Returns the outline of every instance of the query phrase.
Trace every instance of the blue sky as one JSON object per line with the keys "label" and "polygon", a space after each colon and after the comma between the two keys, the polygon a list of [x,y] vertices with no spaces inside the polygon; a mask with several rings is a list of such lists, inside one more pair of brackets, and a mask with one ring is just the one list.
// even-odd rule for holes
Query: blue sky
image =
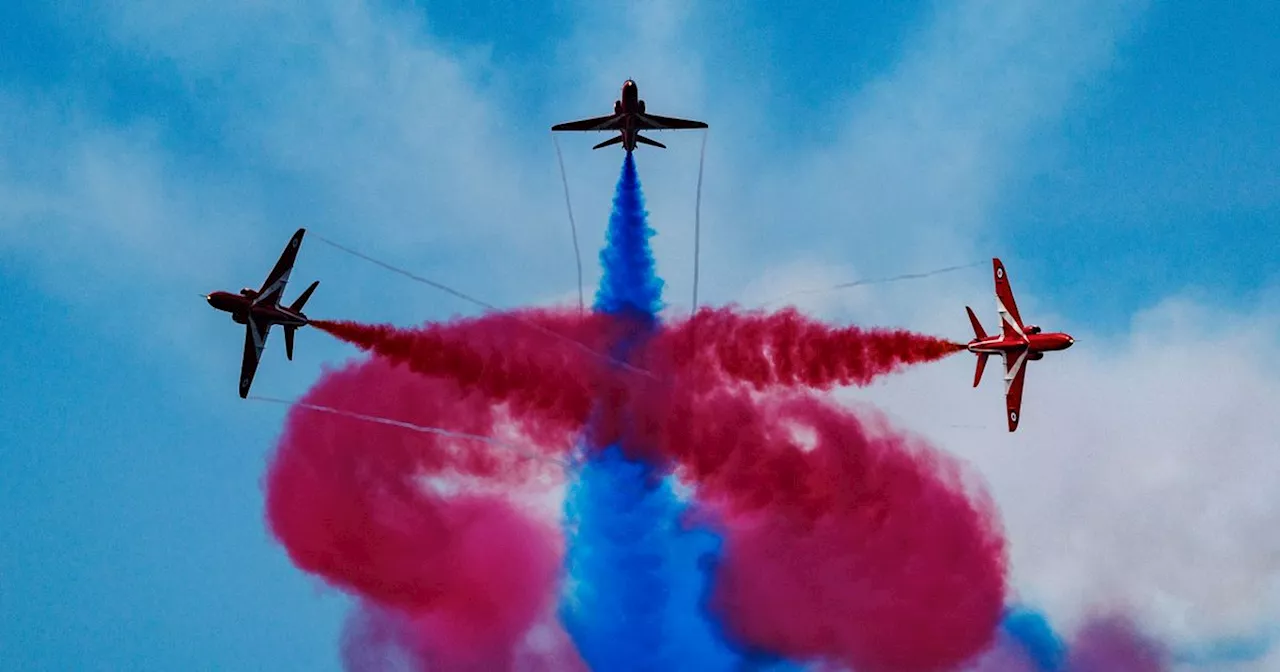
{"label": "blue sky", "polygon": [[[1059,470],[1065,496],[1128,509],[1135,521],[1173,491],[1248,523],[1221,533],[1235,556],[1275,511],[1257,500],[1221,496],[1259,458],[1278,428],[1261,418],[1280,396],[1275,320],[1280,232],[1280,16],[1266,3],[1029,3],[1023,10],[984,2],[655,4],[640,11],[612,3],[320,2],[0,4],[0,263],[4,422],[0,424],[0,650],[15,669],[334,669],[345,600],[292,568],[263,526],[261,478],[283,411],[238,400],[233,389],[241,336],[236,326],[207,308],[196,294],[258,284],[293,229],[303,225],[504,305],[560,300],[576,292],[558,173],[547,126],[608,111],[622,79],[635,76],[652,109],[711,123],[704,200],[703,298],[752,302],[792,289],[1003,256],[1028,319],[1057,321],[1114,348],[1069,354],[1032,372],[1027,441],[1043,441],[1043,463],[1011,465]],[[1097,532],[1097,546],[1135,534],[1083,515],[1070,525],[979,443],[990,435],[945,429],[959,409],[998,418],[995,390],[968,391],[969,361],[954,361],[871,395],[899,419],[917,404],[940,404],[918,430],[975,463],[1008,513],[1016,563],[1035,526]],[[294,280],[321,279],[312,314],[407,323],[472,312],[470,307],[362,265],[308,240]],[[804,305],[822,316],[908,326],[967,338],[960,306],[968,302],[993,321],[986,269],[934,283],[862,290]],[[637,154],[672,302],[688,294],[697,134],[663,136],[671,150]],[[1054,421],[1053,395],[1105,395],[1113,388],[1122,400],[1169,398],[1132,411],[1150,427],[1209,405],[1202,427],[1177,426],[1156,451],[1170,480],[1152,484],[1150,500],[1103,478],[1119,468],[1148,469],[1147,452],[1123,453],[1119,436],[1135,424],[1097,405],[1072,408],[1072,422],[1118,429],[1084,440]],[[620,153],[588,151],[593,138],[561,137],[591,283]],[[289,364],[273,341],[254,390],[277,397],[301,394],[323,366],[353,353],[310,332]],[[1029,552],[1018,585],[1067,620],[1082,609],[1067,597],[1089,581]],[[1206,613],[1197,635],[1255,626],[1270,603],[1208,609],[1194,600],[1223,588],[1208,580],[1183,601]],[[1161,632],[1183,633],[1154,596],[1187,576],[1155,571],[1128,596]],[[1208,401],[1175,385],[1204,359],[1222,392]],[[1208,448],[1176,442],[1200,434],[1224,438],[1214,478],[1197,476]],[[1127,456],[1104,472],[1077,466],[1105,455]],[[1270,582],[1275,575],[1240,560],[1239,576]],[[1237,491],[1268,492],[1273,482],[1257,474]]]}

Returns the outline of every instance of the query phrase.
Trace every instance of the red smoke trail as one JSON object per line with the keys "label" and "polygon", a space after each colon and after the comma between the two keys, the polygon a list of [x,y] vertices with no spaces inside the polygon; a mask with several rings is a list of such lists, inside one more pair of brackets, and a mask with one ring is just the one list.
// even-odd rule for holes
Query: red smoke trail
{"label": "red smoke trail", "polygon": [[[662,338],[662,346],[686,375],[710,374],[714,380],[735,379],[752,385],[759,389],[769,386],[801,386],[825,390],[838,385],[865,386],[877,377],[895,372],[909,365],[934,361],[964,349],[964,345],[903,330],[833,327],[803,316],[793,308],[767,314],[759,312],[743,313],[726,308],[702,308],[695,316],[666,330]],[[689,370],[690,359],[697,368]]]}
{"label": "red smoke trail", "polygon": [[[592,381],[602,364],[557,339],[522,325],[510,315],[494,315],[446,324],[431,324],[415,329],[403,329],[388,325],[370,325],[341,321],[311,321],[313,326],[421,375],[453,380],[464,393],[478,393],[490,403],[508,403],[512,414],[526,422],[550,422],[549,431],[561,431],[581,426],[593,405]],[[538,324],[591,346],[606,330],[599,321],[582,320],[574,314],[532,311],[518,318]]]}
{"label": "red smoke trail", "polygon": [[[640,389],[669,389],[674,385],[707,389],[727,380],[738,380],[760,389],[773,386],[800,386],[825,390],[837,385],[863,385],[910,365],[933,361],[963,349],[963,345],[907,331],[828,326],[789,310],[773,314],[739,314],[728,308],[704,308],[693,318],[661,332],[633,358],[654,376],[650,379],[614,369],[599,354],[630,326],[618,317],[598,315],[583,317],[571,311],[537,310],[406,329],[385,325],[364,325],[352,322],[312,321],[317,328],[423,375],[453,379],[466,391],[511,404],[513,414],[527,419],[526,411],[534,411],[559,430],[583,425],[596,400],[604,408],[619,409]],[[564,339],[551,338],[545,331],[563,334]],[[566,339],[581,344],[575,349]]]}
{"label": "red smoke trail", "polygon": [[722,509],[726,527],[726,553],[713,603],[734,633],[762,649],[794,659],[828,658],[863,671],[951,669],[989,645],[1004,605],[1005,547],[993,504],[981,493],[974,492],[959,463],[926,445],[903,438],[881,421],[865,422],[841,408],[798,394],[753,399],[747,392],[720,392],[698,399],[687,398],[665,406],[669,416],[661,443],[698,485],[699,498]]}
{"label": "red smoke trail", "polygon": [[[551,605],[559,567],[560,541],[556,530],[532,519],[504,497],[470,493],[449,497],[430,488],[423,477],[461,471],[512,482],[541,463],[522,461],[495,448],[295,408],[290,414],[267,476],[267,514],[270,527],[298,567],[396,613],[413,625],[408,631],[413,654],[448,669],[476,665],[484,669],[505,669],[520,639]],[[307,395],[306,402],[481,435],[493,434],[498,416],[483,397],[463,398],[456,383],[425,378],[377,359],[327,373]]]}

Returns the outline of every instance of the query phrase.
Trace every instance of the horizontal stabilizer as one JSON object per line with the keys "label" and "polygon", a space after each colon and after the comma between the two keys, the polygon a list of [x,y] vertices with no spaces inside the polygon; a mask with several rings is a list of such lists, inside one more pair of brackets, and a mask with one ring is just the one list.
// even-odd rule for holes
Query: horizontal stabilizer
{"label": "horizontal stabilizer", "polygon": [[637,142],[643,144],[665,149],[667,147],[665,145],[657,141],[648,138],[642,135],[637,134],[636,137]]}
{"label": "horizontal stabilizer", "polygon": [[284,327],[284,334],[287,359],[291,361],[293,352],[294,338],[297,327],[289,325]]}
{"label": "horizontal stabilizer", "polygon": [[989,353],[978,353],[975,375],[973,385],[976,389],[981,381],[989,356]]}
{"label": "horizontal stabilizer", "polygon": [[616,144],[620,144],[623,140],[623,135],[619,135],[600,143],[594,146],[593,149],[598,149],[612,145]]}

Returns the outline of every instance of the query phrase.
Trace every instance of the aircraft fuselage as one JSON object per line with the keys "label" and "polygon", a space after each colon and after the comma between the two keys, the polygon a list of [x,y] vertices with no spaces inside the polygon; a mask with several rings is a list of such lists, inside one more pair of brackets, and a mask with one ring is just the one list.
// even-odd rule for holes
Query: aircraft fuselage
{"label": "aircraft fuselage", "polygon": [[637,125],[635,115],[645,111],[645,102],[638,97],[638,86],[633,80],[627,80],[622,86],[620,99],[615,102],[615,114],[623,114],[622,126],[619,130],[623,138],[622,144],[625,151],[634,151],[638,142],[636,138],[640,130]]}
{"label": "aircraft fuselage", "polygon": [[1035,360],[1041,359],[1044,352],[1065,350],[1074,344],[1074,339],[1069,334],[1058,332],[1050,333],[1031,333],[1022,338],[1007,338],[1003,336],[981,339],[974,339],[967,344],[967,349],[974,353],[1002,354],[1019,352],[1025,349],[1029,351],[1028,358]]}
{"label": "aircraft fuselage", "polygon": [[620,104],[624,112],[644,112],[643,101],[640,101],[638,95],[638,86],[633,80],[628,80],[622,85]]}
{"label": "aircraft fuselage", "polygon": [[303,314],[278,305],[273,305],[265,303],[254,305],[253,301],[258,293],[248,288],[237,294],[221,291],[210,293],[207,297],[208,303],[217,310],[230,313],[233,321],[239,324],[245,324],[250,314],[260,325],[277,324],[287,326],[305,326],[309,319]]}

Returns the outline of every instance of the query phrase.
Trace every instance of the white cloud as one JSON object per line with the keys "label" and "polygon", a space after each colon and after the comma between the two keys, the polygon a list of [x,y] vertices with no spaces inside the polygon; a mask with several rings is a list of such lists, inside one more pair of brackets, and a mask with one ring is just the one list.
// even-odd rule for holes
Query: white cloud
{"label": "white cloud", "polygon": [[[712,175],[715,184],[725,184],[716,202],[737,205],[728,222],[712,220],[711,230],[727,230],[726,236],[763,238],[769,245],[753,245],[753,262],[790,255],[819,256],[824,260],[857,259],[872,275],[890,274],[907,266],[939,267],[970,261],[975,242],[999,202],[999,189],[1015,171],[1036,164],[1023,150],[1033,133],[1058,122],[1073,91],[1105,65],[1117,39],[1124,34],[1139,3],[1027,3],[960,2],[942,9],[929,27],[907,41],[903,60],[881,79],[840,104],[847,125],[833,129],[833,142],[808,156],[791,157],[772,169],[732,176]],[[742,267],[729,282],[740,286]]]}
{"label": "white cloud", "polygon": [[[576,282],[551,148],[531,153],[525,137],[559,119],[531,119],[529,102],[504,98],[503,75],[481,53],[451,54],[420,31],[431,20],[347,0],[324,3],[191,3],[113,7],[104,21],[123,48],[169,60],[197,94],[229,110],[223,141],[243,167],[219,178],[240,186],[269,176],[273,184],[239,204],[285,234],[284,218],[349,237],[347,242],[450,281],[466,274],[471,290],[499,301],[568,291]],[[558,116],[594,115],[611,104],[622,72],[639,78],[655,108],[713,120],[703,203],[703,297],[723,301],[769,266],[816,262],[837,265],[855,261],[869,273],[969,261],[970,237],[990,208],[994,192],[1028,130],[1055,120],[1071,87],[1103,63],[1116,33],[1126,27],[1111,3],[1086,3],[1065,8],[1046,2],[1032,9],[966,1],[940,13],[904,47],[904,61],[866,91],[839,103],[848,124],[834,132],[832,145],[776,161],[762,162],[749,138],[762,132],[784,133],[786,128],[745,114],[751,92],[723,91],[705,76],[697,21],[710,19],[678,2],[655,2],[619,17],[616,9],[583,2],[578,32],[560,49],[552,77],[565,91],[548,91]],[[693,266],[690,256],[698,138],[692,132],[673,139],[670,150],[638,156],[658,237],[654,240],[672,304],[687,303]],[[594,252],[601,238],[620,152],[586,152],[583,138],[563,136],[589,281],[596,279]],[[159,146],[141,145],[161,166],[183,169],[184,157]],[[238,197],[196,192],[189,199],[199,208]]]}
{"label": "white cloud", "polygon": [[1070,631],[1093,607],[1127,607],[1166,641],[1188,641],[1247,633],[1275,617],[1280,595],[1280,545],[1271,531],[1280,517],[1274,496],[1274,475],[1280,467],[1280,417],[1272,411],[1280,405],[1280,321],[1267,312],[1237,317],[1174,299],[1137,316],[1130,334],[1110,338],[1086,333],[1074,348],[1031,364],[1027,375],[1023,420],[1016,435],[1005,432],[998,369],[989,371],[980,390],[968,390],[975,359],[966,353],[849,395],[874,400],[902,425],[930,437],[937,446],[965,457],[986,477],[1000,507],[1010,540],[1015,586],[1028,603],[1045,608],[1055,626]]}

